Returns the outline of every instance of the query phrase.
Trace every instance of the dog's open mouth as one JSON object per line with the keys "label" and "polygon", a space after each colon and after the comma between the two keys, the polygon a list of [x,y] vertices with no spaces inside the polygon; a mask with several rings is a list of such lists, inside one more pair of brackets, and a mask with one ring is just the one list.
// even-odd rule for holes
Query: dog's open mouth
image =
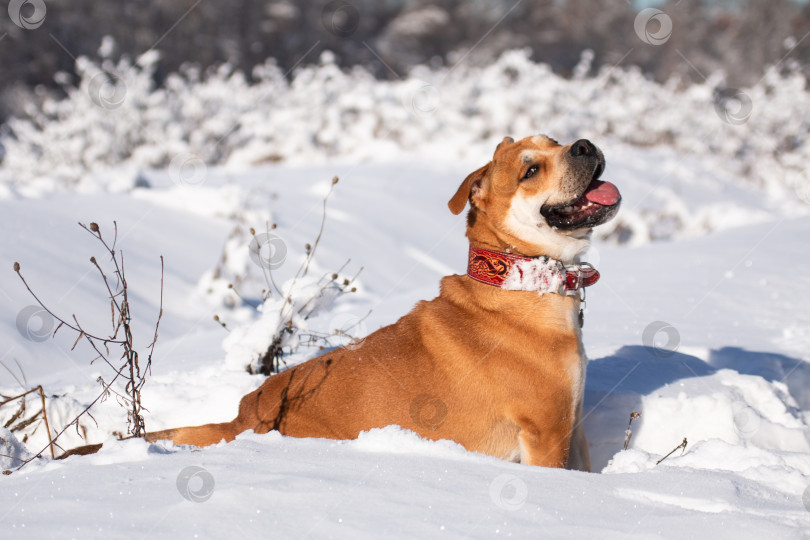
{"label": "dog's open mouth", "polygon": [[564,230],[572,230],[587,227],[593,227],[603,223],[614,217],[620,206],[621,196],[615,185],[609,182],[598,180],[602,167],[598,167],[590,183],[580,197],[573,201],[559,205],[549,206],[543,206],[540,211],[543,216],[552,227]]}

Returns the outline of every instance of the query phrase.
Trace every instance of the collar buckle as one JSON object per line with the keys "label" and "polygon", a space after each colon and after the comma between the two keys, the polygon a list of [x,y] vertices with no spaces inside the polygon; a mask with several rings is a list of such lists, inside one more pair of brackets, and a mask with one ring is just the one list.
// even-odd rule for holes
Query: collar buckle
{"label": "collar buckle", "polygon": [[581,267],[578,265],[572,265],[564,267],[564,282],[562,285],[562,294],[569,296],[577,295],[579,290],[583,288],[583,273]]}

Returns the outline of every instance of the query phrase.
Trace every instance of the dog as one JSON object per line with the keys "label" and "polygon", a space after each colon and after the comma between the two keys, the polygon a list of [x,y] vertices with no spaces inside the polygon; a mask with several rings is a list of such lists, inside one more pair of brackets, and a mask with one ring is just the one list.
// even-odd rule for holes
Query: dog
{"label": "dog", "polygon": [[360,432],[395,424],[432,440],[449,439],[472,451],[531,465],[590,470],[589,450],[582,426],[583,397],[587,362],[581,338],[581,289],[598,279],[598,272],[578,259],[588,248],[592,229],[616,216],[622,197],[613,184],[599,180],[606,164],[601,150],[585,139],[564,146],[543,135],[515,141],[508,136],[497,146],[492,160],[467,176],[447,205],[453,214],[460,214],[469,204],[466,233],[470,243],[468,274],[443,277],[438,298],[421,302],[397,322],[372,333],[355,346],[336,349],[269,377],[260,387],[242,398],[236,418],[229,422],[171,429],[146,434],[147,441],[167,440],[200,447],[231,440],[248,429],[260,434],[275,430],[287,436],[354,440]]}

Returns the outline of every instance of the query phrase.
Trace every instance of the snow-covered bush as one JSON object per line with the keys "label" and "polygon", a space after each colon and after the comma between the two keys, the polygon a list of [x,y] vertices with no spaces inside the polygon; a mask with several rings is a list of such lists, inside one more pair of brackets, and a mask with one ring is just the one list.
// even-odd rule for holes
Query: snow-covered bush
{"label": "snow-covered bush", "polygon": [[302,338],[302,334],[310,330],[308,322],[309,318],[332,309],[335,299],[345,291],[338,281],[327,277],[317,278],[309,276],[298,280],[291,280],[282,286],[283,296],[267,298],[262,305],[258,306],[258,315],[253,322],[239,326],[233,329],[223,342],[225,353],[225,364],[229,369],[268,374],[277,370],[277,366],[272,370],[267,369],[269,365],[277,364],[283,353],[289,353],[297,350]]}
{"label": "snow-covered bush", "polygon": [[774,192],[800,186],[810,159],[810,94],[798,69],[770,70],[756,86],[738,91],[724,89],[722,75],[713,75],[703,84],[685,86],[674,80],[664,85],[650,81],[636,68],[605,69],[595,77],[584,76],[592,56],[587,50],[573,80],[557,76],[548,66],[530,61],[527,51],[511,51],[484,69],[462,65],[453,70],[418,67],[403,81],[379,81],[361,68],[342,72],[326,52],[318,65],[298,69],[288,81],[271,60],[253,71],[253,84],[226,65],[203,74],[192,66],[170,76],[159,89],[152,82],[159,55],[153,51],[135,60],[105,61],[99,66],[84,58],[78,59],[79,86],[65,86],[66,99],[46,99],[41,108],[30,107],[27,118],[12,119],[0,142],[7,152],[0,173],[4,182],[23,183],[42,177],[56,178],[68,187],[85,174],[115,166],[170,167],[176,155],[190,154],[209,164],[240,166],[283,160],[310,162],[334,157],[368,161],[385,153],[418,151],[451,159],[479,156],[504,134],[519,136],[543,132],[565,141],[580,137],[606,138],[636,145],[670,145],[685,153],[716,156],[744,180]]}
{"label": "snow-covered bush", "polygon": [[[336,271],[326,271],[314,260],[326,224],[328,199],[339,180],[334,177],[324,198],[320,232],[311,242],[303,245],[303,253],[276,234],[276,226],[270,224],[270,217],[253,198],[244,201],[244,207],[230,219],[234,228],[225,243],[219,263],[199,280],[198,290],[216,310],[226,310],[226,316],[214,318],[230,333],[222,343],[226,354],[225,365],[232,370],[268,375],[279,371],[288,356],[296,352],[301,344],[320,348],[350,344],[357,332],[364,335],[361,317],[331,313],[338,299],[345,294],[357,292],[359,285],[356,278],[362,268],[353,275],[344,274],[348,261]],[[297,272],[285,274],[282,269],[288,258],[298,260]],[[259,223],[259,216],[266,216],[267,230],[259,233],[250,225]]]}

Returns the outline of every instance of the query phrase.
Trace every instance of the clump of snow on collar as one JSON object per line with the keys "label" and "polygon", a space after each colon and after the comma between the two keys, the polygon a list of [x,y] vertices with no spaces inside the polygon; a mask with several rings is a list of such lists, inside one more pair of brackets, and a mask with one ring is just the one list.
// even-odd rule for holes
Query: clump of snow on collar
{"label": "clump of snow on collar", "polygon": [[535,291],[541,294],[548,293],[558,293],[564,285],[564,274],[558,261],[545,257],[541,257],[533,259],[513,262],[510,271],[506,276],[500,288],[511,290]]}

